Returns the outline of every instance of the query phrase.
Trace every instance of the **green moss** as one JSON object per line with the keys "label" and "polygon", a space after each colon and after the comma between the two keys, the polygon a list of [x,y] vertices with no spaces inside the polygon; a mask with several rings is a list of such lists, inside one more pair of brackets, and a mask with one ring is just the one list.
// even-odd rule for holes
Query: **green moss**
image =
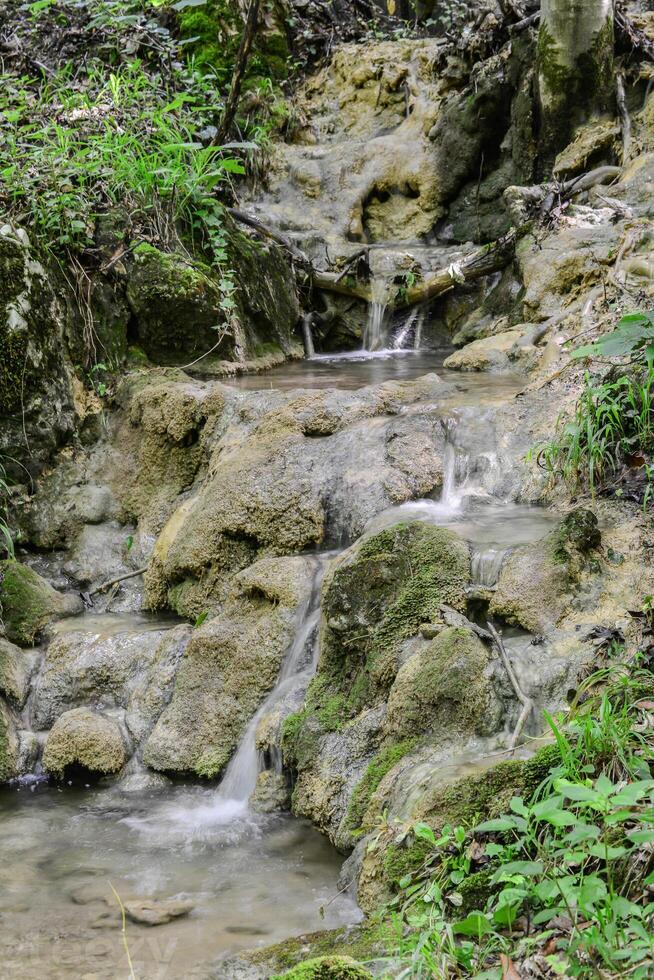
{"label": "green moss", "polygon": [[490,896],[498,890],[500,886],[491,881],[494,872],[494,868],[487,868],[469,875],[457,886],[457,891],[463,900],[459,910],[462,917],[472,910],[483,911]]}
{"label": "green moss", "polygon": [[311,958],[330,956],[348,956],[360,961],[368,961],[386,954],[389,941],[393,941],[389,927],[383,920],[371,919],[358,925],[329,930],[325,930],[287,939],[275,945],[246,953],[246,959],[254,964],[264,964],[279,972],[289,969]]}
{"label": "green moss", "polygon": [[496,817],[507,810],[511,797],[515,795],[530,797],[554,767],[560,764],[560,754],[556,746],[547,745],[527,761],[515,760],[505,761],[482,772],[465,778],[456,783],[437,788],[430,799],[425,799],[425,819],[438,826],[445,824],[471,826],[478,821]]}
{"label": "green moss", "polygon": [[63,615],[66,609],[66,598],[56,591],[32,569],[13,560],[0,561],[0,613],[3,618],[8,638],[12,641],[24,646],[33,644],[45,625],[54,618]]}
{"label": "green moss", "polygon": [[348,808],[347,823],[352,830],[356,830],[360,827],[372,796],[387,773],[396,766],[398,762],[418,745],[420,740],[416,738],[409,738],[381,750],[370,762],[362,778],[355,788]]}
{"label": "green moss", "polygon": [[43,756],[43,766],[45,771],[60,779],[64,778],[69,767],[78,766],[94,775],[110,775],[119,772],[128,760],[120,730],[116,722],[99,712],[86,708],[79,708],[68,711],[59,718],[48,736]]}
{"label": "green moss", "polygon": [[404,842],[400,844],[393,842],[389,844],[384,853],[383,862],[383,869],[384,875],[388,882],[397,887],[400,881],[408,875],[412,875],[423,867],[433,851],[432,845],[425,840],[417,839],[407,846]]}
{"label": "green moss", "polygon": [[283,977],[287,980],[372,980],[372,973],[349,957],[331,956],[312,959],[296,966],[286,973],[272,978],[272,980],[279,980]]}

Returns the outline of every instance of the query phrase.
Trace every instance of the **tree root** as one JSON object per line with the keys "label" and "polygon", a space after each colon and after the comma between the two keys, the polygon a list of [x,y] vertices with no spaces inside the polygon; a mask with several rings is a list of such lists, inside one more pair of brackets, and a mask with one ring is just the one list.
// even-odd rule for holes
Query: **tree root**
{"label": "tree root", "polygon": [[621,123],[622,145],[623,143],[622,158],[623,167],[629,159],[631,140],[631,122],[628,109],[626,103],[626,97],[624,81],[624,75],[618,74],[616,78],[616,100]]}
{"label": "tree root", "polygon": [[509,659],[501,636],[492,622],[487,620],[487,628],[499,653],[513,689],[523,707],[509,742],[508,749],[514,752],[517,742],[534,707],[533,701],[524,694],[519,684]]}

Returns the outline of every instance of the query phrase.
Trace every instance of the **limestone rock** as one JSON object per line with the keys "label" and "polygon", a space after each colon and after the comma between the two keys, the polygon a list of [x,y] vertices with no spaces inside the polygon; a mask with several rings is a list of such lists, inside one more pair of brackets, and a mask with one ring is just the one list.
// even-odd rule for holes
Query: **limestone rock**
{"label": "limestone rock", "polygon": [[0,636],[0,695],[3,695],[18,708],[23,708],[29,691],[30,671],[31,664],[25,654],[18,648]]}
{"label": "limestone rock", "polygon": [[387,735],[400,739],[419,734],[432,734],[446,740],[458,735],[489,734],[498,728],[502,717],[502,708],[493,690],[490,667],[491,653],[471,630],[460,627],[450,627],[438,635],[423,652],[414,654],[400,668],[389,694],[387,715],[384,728]]}
{"label": "limestone rock", "polygon": [[0,785],[19,775],[20,769],[19,760],[20,756],[19,743],[16,722],[13,714],[4,700],[0,696]]}
{"label": "limestone rock", "polygon": [[232,590],[219,617],[208,620],[193,633],[177,672],[172,698],[145,744],[143,758],[148,766],[162,772],[192,772],[212,779],[224,769],[238,743],[247,722],[276,681],[283,658],[294,636],[298,606],[307,598],[311,587],[313,564],[308,558],[292,558],[264,559],[235,577]]}
{"label": "limestone rock", "polygon": [[523,336],[521,330],[509,330],[473,341],[449,356],[443,366],[451,370],[470,371],[509,370],[512,366],[509,353]]}
{"label": "limestone rock", "polygon": [[533,633],[545,633],[561,620],[572,599],[571,587],[585,569],[594,570],[595,566],[587,557],[602,541],[595,514],[584,509],[578,509],[565,517],[556,529],[539,541],[517,548],[507,556],[502,566],[496,589],[490,602],[490,613],[509,623],[519,625]]}
{"label": "limestone rock", "polygon": [[187,900],[175,899],[145,899],[139,900],[135,899],[124,903],[126,915],[132,921],[142,925],[156,926],[168,923],[175,919],[188,915],[195,907],[193,903]]}
{"label": "limestone rock", "polygon": [[54,589],[32,569],[13,560],[0,561],[0,606],[8,638],[24,646],[32,645],[40,636],[44,628],[54,620],[83,612],[83,603],[79,597],[71,595],[63,595]]}
{"label": "limestone rock", "polygon": [[392,382],[352,392],[335,390],[256,393],[243,405],[240,400],[226,409],[228,423],[213,446],[207,477],[182,499],[157,540],[146,577],[147,603],[152,608],[168,606],[189,617],[215,609],[225,598],[232,575],[265,555],[302,552],[322,543],[358,536],[372,517],[392,505],[429,492],[442,484],[442,426],[429,413],[398,417],[399,407],[450,390],[434,375],[411,382]]}
{"label": "limestone rock", "polygon": [[117,723],[105,714],[88,708],[78,708],[67,712],[58,719],[48,736],[43,756],[43,766],[45,771],[62,780],[70,767],[79,767],[93,776],[114,775],[123,767],[127,760],[127,753],[121,731]]}
{"label": "limestone rock", "polygon": [[249,801],[253,810],[262,813],[268,813],[290,809],[291,795],[287,777],[283,774],[270,770],[265,770],[259,773],[255,789]]}

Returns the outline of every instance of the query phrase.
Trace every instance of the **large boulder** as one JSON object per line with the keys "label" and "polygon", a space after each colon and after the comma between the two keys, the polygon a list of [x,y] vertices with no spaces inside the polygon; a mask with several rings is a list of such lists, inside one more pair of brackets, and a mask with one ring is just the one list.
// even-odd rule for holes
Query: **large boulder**
{"label": "large boulder", "polygon": [[86,629],[64,631],[53,638],[46,651],[44,662],[35,687],[33,711],[34,722],[38,729],[49,729],[59,716],[73,708],[92,704],[103,709],[125,708],[127,725],[137,742],[152,728],[170,696],[175,671],[189,638],[190,627],[178,626],[173,629],[150,629],[145,623],[142,629],[100,629],[91,625]]}
{"label": "large boulder", "polygon": [[77,708],[62,714],[48,735],[43,755],[43,770],[61,780],[70,771],[80,770],[94,777],[117,774],[127,762],[128,754],[120,727],[114,720],[104,713],[88,708]]}
{"label": "large boulder", "polygon": [[8,638],[23,646],[30,646],[40,637],[45,627],[54,620],[83,612],[83,602],[78,596],[60,594],[32,569],[13,560],[0,561],[0,610]]}
{"label": "large boulder", "polygon": [[32,665],[27,655],[0,635],[0,693],[19,709],[23,707],[27,699]]}
{"label": "large boulder", "polygon": [[[485,691],[487,659],[472,638],[462,636],[459,653],[444,640],[442,659],[432,652],[430,644],[419,636],[421,624],[439,619],[442,603],[462,610],[465,606],[465,591],[470,579],[469,546],[451,531],[418,522],[407,522],[365,537],[336,560],[323,582],[320,660],[303,708],[285,720],[283,742],[285,758],[296,774],[293,802],[294,811],[311,819],[340,847],[350,847],[355,826],[347,815],[358,784],[364,779],[373,758],[410,736],[419,736],[435,730],[428,708],[434,708],[442,725],[441,738],[460,734],[471,719],[481,729],[483,712],[493,705],[489,691]],[[444,671],[444,694],[440,704],[433,678],[429,677],[429,695],[419,711],[409,704],[406,722],[400,718],[406,699],[416,694],[417,684],[410,664],[425,664],[421,676],[429,673],[432,660]],[[471,690],[457,693],[459,703],[451,734],[445,714],[445,701],[452,698],[458,675],[475,681]],[[465,663],[465,650],[470,652],[471,665]],[[387,718],[392,705],[391,723]]]}
{"label": "large boulder", "polygon": [[220,774],[230,759],[248,722],[266,695],[275,685],[284,656],[293,640],[297,626],[298,607],[307,600],[311,590],[313,564],[310,559],[297,558],[263,559],[236,576],[229,596],[220,615],[207,621],[194,632],[177,672],[171,701],[159,719],[144,746],[143,759],[148,766],[162,772],[192,773],[211,778]]}

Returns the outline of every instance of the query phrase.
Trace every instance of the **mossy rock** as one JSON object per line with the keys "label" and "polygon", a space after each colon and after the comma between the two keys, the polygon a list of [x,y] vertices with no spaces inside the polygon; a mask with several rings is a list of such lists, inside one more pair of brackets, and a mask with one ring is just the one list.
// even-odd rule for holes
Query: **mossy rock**
{"label": "mossy rock", "polygon": [[27,659],[22,651],[2,637],[0,637],[0,694],[5,696],[9,701],[19,708],[23,707],[27,698],[29,690],[29,669]]}
{"label": "mossy rock", "polygon": [[470,580],[469,546],[453,532],[420,522],[400,523],[364,539],[343,554],[326,579],[323,588],[322,644],[318,680],[312,686],[308,702],[316,695],[318,683],[323,685],[318,711],[323,707],[327,691],[344,694],[347,699],[346,711],[351,716],[363,707],[385,698],[398,671],[397,650],[402,641],[416,635],[421,624],[439,618],[440,605],[444,603],[462,611],[466,606],[465,590]]}
{"label": "mossy rock", "polygon": [[18,745],[15,725],[11,711],[0,697],[0,784],[4,783],[18,775]]}
{"label": "mossy rock", "polygon": [[422,734],[432,734],[448,738],[455,734],[490,734],[497,729],[502,717],[502,707],[494,692],[489,667],[491,660],[490,651],[471,630],[464,627],[452,627],[444,630],[422,651],[413,655],[401,667],[390,691],[385,729],[387,734],[399,739]]}
{"label": "mossy rock", "polygon": [[300,980],[372,980],[372,975],[369,971],[354,960],[346,956],[326,956],[306,961],[296,966],[286,973],[273,978],[273,980]]}
{"label": "mossy rock", "polygon": [[384,748],[371,760],[361,780],[357,785],[351,798],[348,810],[348,825],[354,832],[360,827],[372,796],[386,774],[392,770],[404,757],[416,747],[419,742],[419,738],[409,738]]}
{"label": "mossy rock", "polygon": [[294,967],[319,958],[345,958],[350,957],[356,961],[370,961],[385,956],[395,937],[392,927],[385,920],[376,918],[354,925],[319,931],[289,938],[272,946],[251,950],[244,954],[244,959],[256,966],[265,965],[266,969],[282,974]]}
{"label": "mossy rock", "polygon": [[81,770],[93,776],[113,775],[119,772],[127,761],[127,752],[120,729],[116,722],[103,713],[87,708],[77,708],[64,713],[57,721],[48,736],[43,756],[44,771],[62,780],[69,771]]}
{"label": "mossy rock", "polygon": [[38,639],[46,625],[56,619],[76,614],[84,610],[82,602],[78,597],[59,593],[34,571],[29,567],[12,560],[0,561],[0,611],[8,638],[22,646],[30,646]]}

